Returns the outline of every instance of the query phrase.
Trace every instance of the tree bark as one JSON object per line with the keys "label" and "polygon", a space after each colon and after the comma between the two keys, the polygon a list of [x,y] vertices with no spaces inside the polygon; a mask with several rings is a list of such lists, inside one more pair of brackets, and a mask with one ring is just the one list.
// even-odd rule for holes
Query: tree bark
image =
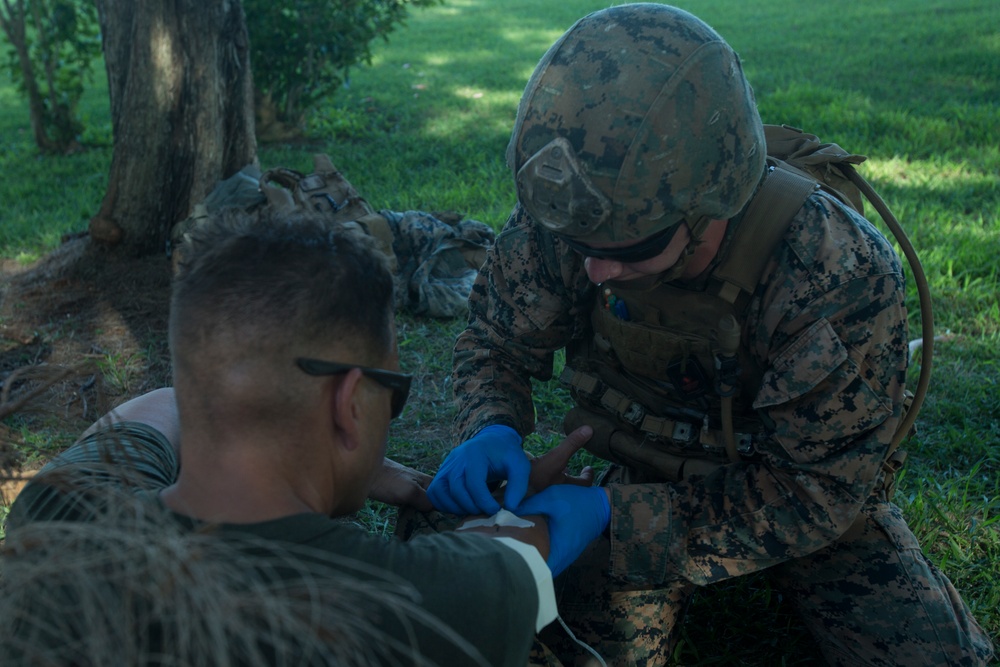
{"label": "tree bark", "polygon": [[248,37],[240,0],[157,0],[151,3],[132,0],[97,0],[108,79],[114,145],[107,190],[99,211],[90,222],[91,239],[139,255],[164,251],[171,226],[188,215],[220,179],[227,178],[257,158],[254,131],[253,96]]}

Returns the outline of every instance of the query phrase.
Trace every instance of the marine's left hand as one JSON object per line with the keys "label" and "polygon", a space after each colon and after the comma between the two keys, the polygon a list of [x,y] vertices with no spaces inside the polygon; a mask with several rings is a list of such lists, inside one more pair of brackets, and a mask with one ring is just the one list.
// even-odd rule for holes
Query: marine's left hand
{"label": "marine's left hand", "polygon": [[419,511],[426,512],[431,511],[433,507],[427,495],[426,490],[432,479],[431,475],[426,474],[385,457],[377,477],[369,492],[370,499],[397,506],[411,505]]}

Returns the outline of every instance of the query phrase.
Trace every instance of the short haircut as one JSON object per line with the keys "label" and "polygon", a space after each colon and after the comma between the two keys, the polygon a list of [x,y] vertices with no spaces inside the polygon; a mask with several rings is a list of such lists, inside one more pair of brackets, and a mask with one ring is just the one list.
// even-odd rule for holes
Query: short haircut
{"label": "short haircut", "polygon": [[239,358],[240,354],[294,353],[310,345],[344,341],[363,358],[379,358],[389,351],[392,341],[393,278],[386,257],[377,250],[373,240],[354,223],[331,223],[307,214],[274,212],[268,208],[252,215],[235,209],[222,212],[191,232],[185,242],[173,282],[170,322],[170,341],[175,364],[198,363],[202,348]]}

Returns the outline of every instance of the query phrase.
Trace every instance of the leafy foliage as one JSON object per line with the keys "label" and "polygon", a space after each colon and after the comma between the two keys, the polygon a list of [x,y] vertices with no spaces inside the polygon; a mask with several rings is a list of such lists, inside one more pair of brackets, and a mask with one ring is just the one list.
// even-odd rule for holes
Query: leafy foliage
{"label": "leafy foliage", "polygon": [[91,74],[93,60],[101,54],[96,5],[85,0],[5,0],[0,7],[0,22],[8,39],[6,65],[21,94],[28,98],[37,148],[47,152],[62,153],[74,147],[83,129],[83,124],[77,115],[77,106],[84,92],[84,82]]}
{"label": "leafy foliage", "polygon": [[442,0],[297,0],[287,3],[276,3],[265,0],[243,0],[252,47],[252,59],[257,96],[258,113],[264,126],[272,120],[292,126],[299,126],[306,111],[347,80],[349,68],[360,62],[370,63],[372,57],[370,43],[377,38],[387,39],[388,34],[406,19],[408,6],[429,6]]}

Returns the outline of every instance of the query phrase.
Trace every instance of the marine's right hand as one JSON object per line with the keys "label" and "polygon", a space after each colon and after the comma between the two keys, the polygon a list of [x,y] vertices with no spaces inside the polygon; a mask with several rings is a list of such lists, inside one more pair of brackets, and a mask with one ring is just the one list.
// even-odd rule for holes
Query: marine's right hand
{"label": "marine's right hand", "polygon": [[490,425],[450,452],[428,488],[427,494],[435,508],[441,511],[461,515],[481,514],[492,515],[500,511],[500,503],[491,495],[488,483],[507,480],[504,496],[504,506],[510,509],[517,507],[526,494],[531,467],[529,460],[521,446],[522,437],[510,427],[502,425]]}

